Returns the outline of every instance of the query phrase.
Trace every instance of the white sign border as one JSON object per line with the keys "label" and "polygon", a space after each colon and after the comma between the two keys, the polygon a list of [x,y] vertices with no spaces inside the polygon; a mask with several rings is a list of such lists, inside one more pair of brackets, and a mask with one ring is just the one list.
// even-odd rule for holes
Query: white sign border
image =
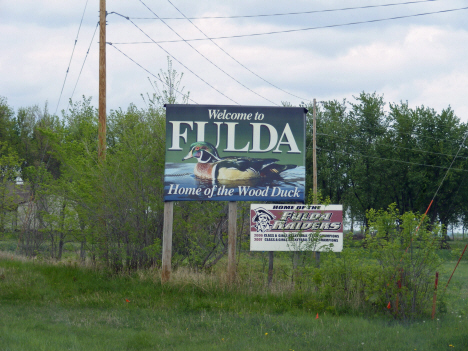
{"label": "white sign border", "polygon": [[[342,212],[342,205],[313,205],[291,204],[251,204],[250,210],[250,251],[281,251],[285,252],[290,251],[317,251],[321,252],[325,251],[340,252],[343,250],[343,224],[341,215],[341,226],[339,230],[335,231],[312,232],[288,231],[281,232],[277,231],[265,231],[261,233],[257,231],[253,231],[252,218],[252,211],[261,209],[267,212],[271,210],[307,211],[313,212],[338,211]],[[312,243],[308,239],[310,235],[314,236],[318,233],[321,237],[320,243],[315,246],[306,243]],[[288,240],[292,235],[296,236],[295,241]]]}

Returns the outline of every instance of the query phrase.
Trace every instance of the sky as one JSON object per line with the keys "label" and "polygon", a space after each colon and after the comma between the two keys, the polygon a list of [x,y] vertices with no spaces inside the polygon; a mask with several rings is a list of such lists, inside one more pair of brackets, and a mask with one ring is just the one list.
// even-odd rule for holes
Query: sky
{"label": "sky", "polygon": [[[468,0],[317,0],[313,1],[257,0],[207,0],[199,1],[177,0],[115,0],[107,2],[107,52],[107,110],[125,109],[132,103],[141,108],[146,107],[142,95],[153,94],[155,81],[161,91],[164,85],[155,77],[167,68],[168,55],[175,70],[183,75],[180,88],[190,92],[190,103],[225,105],[237,104],[244,105],[273,106],[288,102],[294,106],[311,101],[346,100],[352,102],[361,92],[382,94],[386,103],[408,102],[411,107],[426,105],[439,112],[450,105],[462,122],[468,122],[468,8]],[[99,0],[0,0],[0,96],[5,97],[12,108],[47,105],[50,112],[60,114],[66,108],[71,97],[74,102],[90,96],[94,106],[98,106],[99,30],[93,37],[99,18]],[[264,16],[299,12],[290,15]],[[272,32],[283,32],[274,34],[252,35]],[[197,19],[186,20],[184,16]]]}

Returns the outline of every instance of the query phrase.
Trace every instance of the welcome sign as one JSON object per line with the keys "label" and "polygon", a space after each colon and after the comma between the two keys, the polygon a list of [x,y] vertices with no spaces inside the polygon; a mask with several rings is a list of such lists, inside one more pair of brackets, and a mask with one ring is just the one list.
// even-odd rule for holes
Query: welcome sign
{"label": "welcome sign", "polygon": [[307,110],[297,107],[276,107],[201,105],[166,105],[166,148],[164,201],[197,200],[232,201],[304,201],[305,179],[305,118]]}
{"label": "welcome sign", "polygon": [[250,226],[251,230],[250,247],[251,251],[323,251],[330,250],[334,252],[341,252],[343,248],[343,224],[342,205],[308,205],[286,204],[282,205],[276,204],[251,204]]}

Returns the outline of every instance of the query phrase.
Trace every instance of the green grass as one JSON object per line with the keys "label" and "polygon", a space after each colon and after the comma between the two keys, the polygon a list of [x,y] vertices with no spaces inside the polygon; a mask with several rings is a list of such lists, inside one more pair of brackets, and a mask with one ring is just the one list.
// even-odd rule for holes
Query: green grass
{"label": "green grass", "polygon": [[[468,350],[468,257],[464,257],[457,269],[445,294],[443,290],[458,258],[446,251],[439,253],[448,260],[440,267],[439,306],[435,321],[427,317],[411,322],[397,322],[383,311],[372,314],[366,311],[337,315],[330,314],[310,295],[297,293],[291,287],[283,286],[274,293],[259,290],[249,279],[264,279],[262,268],[264,264],[259,256],[242,255],[239,270],[241,283],[229,288],[219,276],[224,267],[222,261],[213,274],[195,274],[182,269],[174,273],[170,284],[161,285],[158,271],[147,271],[130,274],[113,275],[106,271],[82,267],[72,263],[33,262],[7,254],[0,255],[0,350],[415,350]],[[284,274],[286,281],[290,262],[288,255],[278,255],[275,267],[279,275]]]}
{"label": "green grass", "polygon": [[0,309],[0,350],[164,350],[355,350],[466,350],[468,345],[467,320],[446,316],[434,321],[429,320],[408,324],[401,324],[377,318],[373,319],[345,316],[341,317],[321,315],[318,320],[311,314],[293,315],[289,314],[277,315],[256,313],[214,312],[187,312],[139,308],[128,305],[116,308],[88,308],[64,307],[53,304],[45,306],[6,305]]}

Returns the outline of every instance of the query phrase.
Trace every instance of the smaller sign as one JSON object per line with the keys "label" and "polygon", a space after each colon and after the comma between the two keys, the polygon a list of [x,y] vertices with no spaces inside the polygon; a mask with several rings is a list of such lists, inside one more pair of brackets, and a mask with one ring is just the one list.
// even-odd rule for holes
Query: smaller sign
{"label": "smaller sign", "polygon": [[342,205],[313,205],[291,204],[251,204],[250,226],[251,230],[250,251],[326,251],[341,252],[343,248],[343,224]]}

